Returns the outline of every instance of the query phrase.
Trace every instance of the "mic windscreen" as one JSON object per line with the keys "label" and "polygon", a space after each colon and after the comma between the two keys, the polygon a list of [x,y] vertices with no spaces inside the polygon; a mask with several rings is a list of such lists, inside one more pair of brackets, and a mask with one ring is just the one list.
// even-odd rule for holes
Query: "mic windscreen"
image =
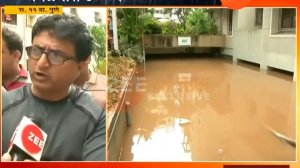
{"label": "mic windscreen", "polygon": [[39,127],[41,127],[42,123],[42,119],[39,117],[33,114],[30,114],[28,117],[31,121]]}
{"label": "mic windscreen", "polygon": [[13,162],[14,161],[22,161],[26,159],[32,159],[37,161],[40,160],[44,147],[47,138],[47,134],[40,128],[41,122],[42,120],[39,118],[34,116],[30,116],[30,118],[24,116],[21,121],[19,125],[17,127],[13,135],[10,143],[8,152],[11,154]]}

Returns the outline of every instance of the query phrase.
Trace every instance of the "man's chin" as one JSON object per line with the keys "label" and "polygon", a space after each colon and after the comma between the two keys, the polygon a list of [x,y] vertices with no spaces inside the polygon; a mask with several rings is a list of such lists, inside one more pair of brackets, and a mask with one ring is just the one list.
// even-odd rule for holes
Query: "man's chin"
{"label": "man's chin", "polygon": [[40,93],[47,93],[52,91],[55,90],[51,84],[47,83],[32,83],[32,90],[33,90]]}

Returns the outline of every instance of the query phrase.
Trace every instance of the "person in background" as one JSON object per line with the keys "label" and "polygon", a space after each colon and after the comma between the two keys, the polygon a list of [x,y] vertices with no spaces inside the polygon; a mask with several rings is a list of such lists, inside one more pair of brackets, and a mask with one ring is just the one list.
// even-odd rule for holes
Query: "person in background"
{"label": "person in background", "polygon": [[[92,72],[91,72],[88,68],[88,67],[81,70],[80,74],[74,82],[75,85],[81,88],[86,91],[90,92],[96,99],[98,103],[102,106],[106,106],[106,92],[107,86],[106,77],[100,73]],[[88,63],[90,63],[90,58],[89,61]]]}
{"label": "person in background", "polygon": [[2,106],[7,106],[5,105],[9,104],[9,99],[7,94],[8,94],[4,87],[2,85]]}
{"label": "person in background", "polygon": [[15,32],[11,30],[6,27],[3,27],[2,30],[2,86],[8,91],[21,87],[27,84],[28,83],[30,83],[30,79],[28,73],[19,62],[21,61],[23,50],[23,43],[19,35]]}

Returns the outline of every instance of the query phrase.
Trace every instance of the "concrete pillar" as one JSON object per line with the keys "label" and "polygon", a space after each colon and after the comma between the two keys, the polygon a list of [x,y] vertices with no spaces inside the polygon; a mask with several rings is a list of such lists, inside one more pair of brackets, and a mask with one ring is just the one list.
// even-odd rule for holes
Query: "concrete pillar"
{"label": "concrete pillar", "polygon": [[263,21],[262,25],[261,42],[262,40],[261,44],[262,44],[260,52],[261,53],[260,60],[260,69],[264,71],[267,71],[267,54],[265,50],[264,51],[264,46],[266,46],[267,40],[265,39],[269,39],[269,33],[271,30],[270,24],[271,18],[271,8],[264,8],[263,11]]}
{"label": "concrete pillar", "polygon": [[234,54],[232,57],[233,64],[235,64],[236,65],[238,61],[237,62],[237,58]]}
{"label": "concrete pillar", "polygon": [[17,16],[17,22],[16,31],[19,35],[23,42],[23,54],[21,59],[20,62],[24,67],[26,70],[27,68],[27,64],[25,51],[24,47],[25,49],[26,35],[26,15],[20,14],[18,15]]}
{"label": "concrete pillar", "polygon": [[117,21],[116,8],[111,8],[112,12],[112,16],[113,28],[113,38],[114,50],[119,50],[118,45],[118,40],[117,25]]}
{"label": "concrete pillar", "polygon": [[296,82],[297,78],[297,56],[295,56],[294,61],[295,59],[294,64],[294,68],[293,81]]}
{"label": "concrete pillar", "polygon": [[232,51],[233,49],[232,54],[232,58],[233,64],[237,64],[237,54],[238,54],[235,49],[237,46],[238,48],[238,43],[239,43],[241,42],[234,40],[236,39],[235,35],[236,37],[236,33],[234,33],[238,31],[238,22],[239,16],[238,18],[239,12],[240,11],[236,10],[234,12],[233,10],[232,26],[232,42],[233,46],[231,47],[233,47]]}
{"label": "concrete pillar", "polygon": [[260,69],[263,70],[267,70],[267,65],[262,63],[260,65]]}

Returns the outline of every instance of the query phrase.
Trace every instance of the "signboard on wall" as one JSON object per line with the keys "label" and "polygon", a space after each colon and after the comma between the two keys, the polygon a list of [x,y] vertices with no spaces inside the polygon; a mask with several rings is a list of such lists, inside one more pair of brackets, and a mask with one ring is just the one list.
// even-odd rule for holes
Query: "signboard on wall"
{"label": "signboard on wall", "polygon": [[190,46],[191,44],[191,37],[178,37],[178,46]]}

